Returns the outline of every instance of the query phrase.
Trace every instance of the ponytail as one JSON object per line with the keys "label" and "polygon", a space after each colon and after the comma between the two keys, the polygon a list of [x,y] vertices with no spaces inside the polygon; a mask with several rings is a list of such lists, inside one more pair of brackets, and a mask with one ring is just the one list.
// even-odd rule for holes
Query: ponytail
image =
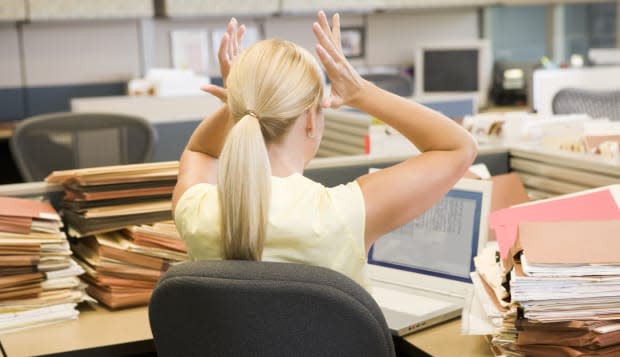
{"label": "ponytail", "polygon": [[227,104],[235,124],[229,132],[219,157],[217,182],[221,217],[220,227],[224,259],[250,260],[261,261],[266,234],[271,194],[271,168],[266,145],[278,142],[304,112],[316,108],[323,94],[323,76],[318,63],[309,52],[290,42],[279,40],[263,40],[243,51],[235,61],[227,78]]}
{"label": "ponytail", "polygon": [[218,190],[221,213],[221,227],[224,258],[228,259],[261,261],[266,232],[268,212],[271,195],[271,170],[265,141],[261,132],[261,126],[255,113],[247,112],[230,131],[219,157],[218,180]]}

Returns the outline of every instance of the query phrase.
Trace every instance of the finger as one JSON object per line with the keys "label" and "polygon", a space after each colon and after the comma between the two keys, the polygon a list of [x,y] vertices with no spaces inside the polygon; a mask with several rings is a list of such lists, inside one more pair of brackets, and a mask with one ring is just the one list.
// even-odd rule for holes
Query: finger
{"label": "finger", "polygon": [[232,59],[237,56],[239,52],[238,31],[238,25],[237,21],[233,17],[234,21],[234,31],[231,37],[232,41],[231,42],[231,47],[232,55],[234,55],[230,58]]}
{"label": "finger", "polygon": [[223,101],[226,101],[227,97],[227,92],[225,88],[215,85],[211,84],[207,84],[200,87],[201,90],[214,96],[218,98]]}
{"label": "finger", "polygon": [[319,43],[327,52],[331,57],[335,60],[341,59],[342,55],[340,50],[336,46],[327,36],[319,24],[315,22],[313,25],[313,30],[317,39]]}
{"label": "finger", "polygon": [[344,104],[344,102],[339,96],[331,95],[330,96],[330,108],[334,109],[338,109],[340,107]]}
{"label": "finger", "polygon": [[230,38],[228,33],[227,32],[223,35],[218,52],[218,57],[221,64],[226,63],[230,62],[228,54],[229,40]]}
{"label": "finger", "polygon": [[238,30],[237,35],[237,42],[239,45],[239,50],[240,52],[243,48],[242,47],[243,42],[242,41],[244,35],[246,31],[246,27],[245,25],[241,25]]}
{"label": "finger", "polygon": [[211,86],[214,86],[210,84],[200,85],[200,90],[205,92],[209,92]]}
{"label": "finger", "polygon": [[320,26],[323,31],[327,36],[327,37],[331,39],[332,32],[331,31],[326,15],[323,11],[319,11],[318,16],[318,22]]}
{"label": "finger", "polygon": [[341,45],[340,18],[338,13],[337,13],[333,15],[332,22],[332,31],[335,43],[339,50],[341,50]]}
{"label": "finger", "polygon": [[337,67],[336,63],[330,54],[325,49],[322,45],[318,44],[317,43],[316,50],[317,54],[327,73],[330,78],[337,72]]}
{"label": "finger", "polygon": [[233,17],[229,22],[226,32],[228,36],[229,41],[228,41],[226,49],[228,56],[228,57],[231,61],[234,55],[233,50],[234,44],[234,40],[236,37],[236,19]]}
{"label": "finger", "polygon": [[332,103],[332,99],[331,96],[325,96],[321,101],[321,107],[324,108],[330,108]]}

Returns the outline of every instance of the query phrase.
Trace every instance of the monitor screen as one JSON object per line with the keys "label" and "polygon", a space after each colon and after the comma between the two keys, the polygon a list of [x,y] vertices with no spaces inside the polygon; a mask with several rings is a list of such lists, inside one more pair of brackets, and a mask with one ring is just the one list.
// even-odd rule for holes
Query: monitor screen
{"label": "monitor screen", "polygon": [[439,92],[475,92],[479,90],[479,73],[478,75],[479,51],[476,49],[446,49],[444,50],[428,50],[424,52],[423,57],[423,90],[428,93]]}
{"label": "monitor screen", "polygon": [[375,242],[369,253],[368,263],[429,275],[443,277],[459,281],[470,282],[469,273],[474,270],[473,259],[477,252],[479,242],[483,205],[483,191],[472,191],[457,189],[451,189],[444,198],[423,214],[407,224],[383,236]]}
{"label": "monitor screen", "polygon": [[454,42],[422,44],[415,48],[414,97],[422,99],[427,99],[473,98],[477,108],[486,107],[491,70],[491,61],[489,44],[488,40],[471,40]]}

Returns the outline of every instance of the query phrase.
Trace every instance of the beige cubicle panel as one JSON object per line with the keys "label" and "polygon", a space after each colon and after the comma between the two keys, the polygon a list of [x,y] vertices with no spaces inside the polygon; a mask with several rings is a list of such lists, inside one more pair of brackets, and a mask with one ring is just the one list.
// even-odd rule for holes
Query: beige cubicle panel
{"label": "beige cubicle panel", "polygon": [[147,17],[151,17],[155,14],[152,0],[108,0],[104,1],[96,0],[22,0],[27,2],[28,10],[28,19],[36,21],[41,20],[96,19],[128,18]]}
{"label": "beige cubicle panel", "polygon": [[620,161],[608,159],[592,154],[579,153],[522,146],[510,148],[510,169],[518,173],[530,196],[535,199],[576,192],[602,186],[620,183]]}
{"label": "beige cubicle panel", "polygon": [[24,0],[3,0],[0,4],[0,21],[21,21],[26,19],[26,8]]}

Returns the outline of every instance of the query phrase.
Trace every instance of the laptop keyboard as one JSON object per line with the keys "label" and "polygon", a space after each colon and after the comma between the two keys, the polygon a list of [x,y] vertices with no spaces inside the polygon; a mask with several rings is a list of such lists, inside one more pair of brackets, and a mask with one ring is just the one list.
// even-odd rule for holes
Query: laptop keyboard
{"label": "laptop keyboard", "polygon": [[421,316],[437,310],[445,308],[453,304],[452,303],[424,296],[407,293],[391,289],[374,286],[372,288],[372,296],[377,302],[379,306],[395,311]]}

